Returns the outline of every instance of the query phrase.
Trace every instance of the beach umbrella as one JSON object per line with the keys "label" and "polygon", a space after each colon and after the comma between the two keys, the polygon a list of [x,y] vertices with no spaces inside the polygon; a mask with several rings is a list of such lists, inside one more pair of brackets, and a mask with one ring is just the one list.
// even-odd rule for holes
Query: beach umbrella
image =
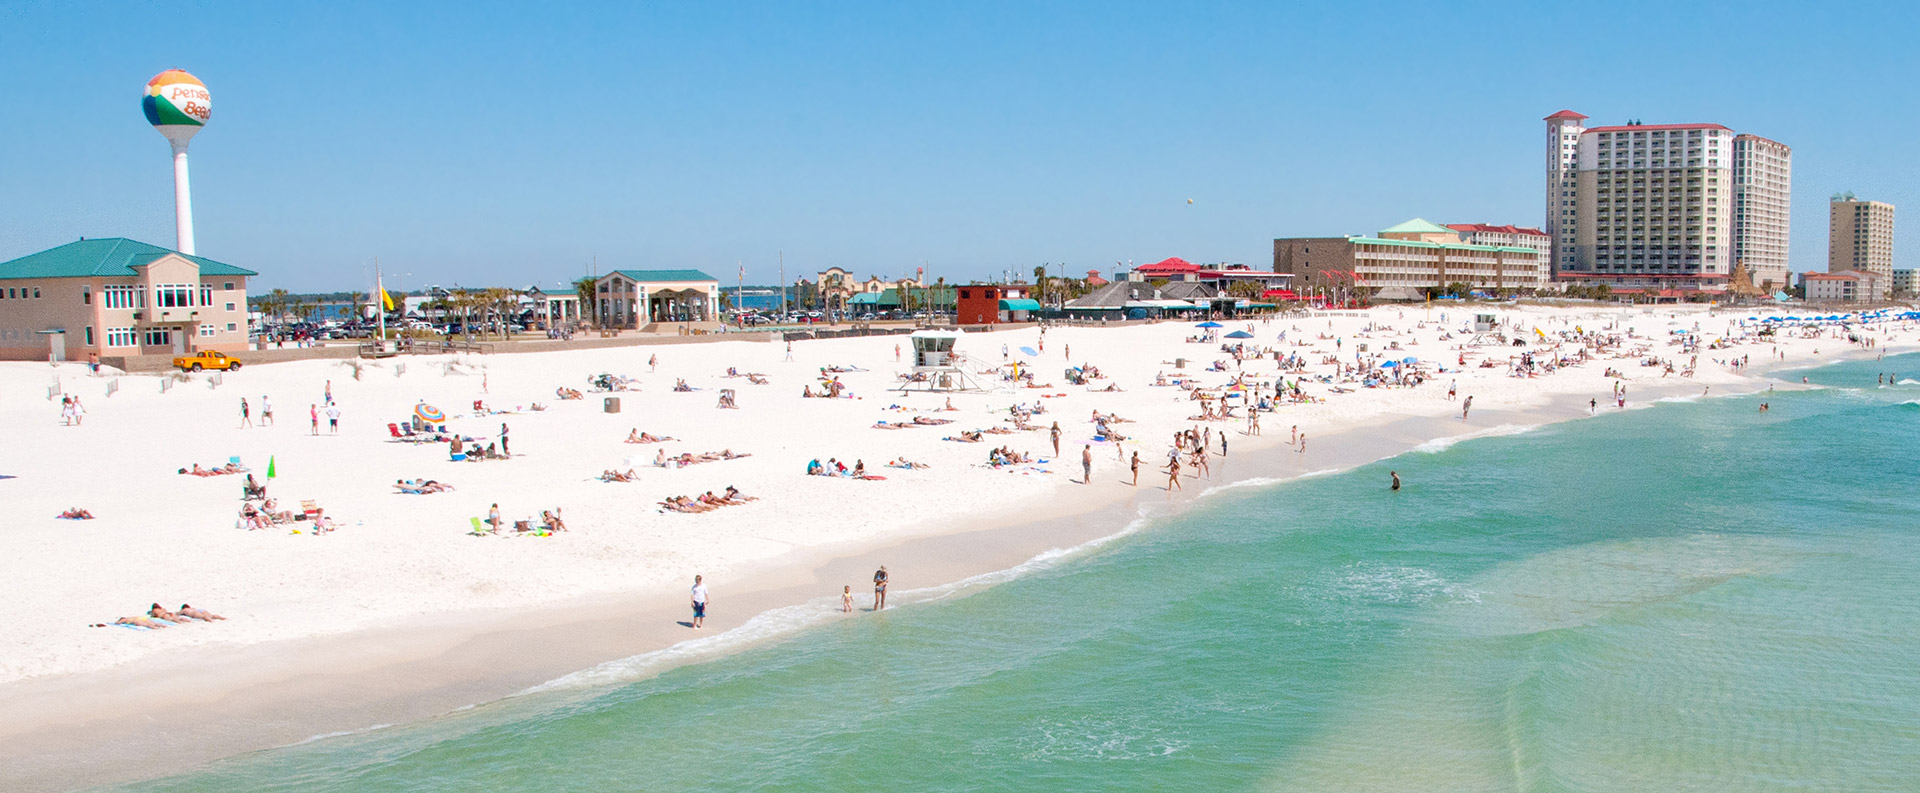
{"label": "beach umbrella", "polygon": [[1034,348],[1027,346],[1021,346],[1018,351],[1030,357],[1037,357],[1039,354]]}
{"label": "beach umbrella", "polygon": [[270,455],[269,465],[266,474],[266,478],[270,480],[275,478],[277,476],[276,463],[275,458]]}
{"label": "beach umbrella", "polygon": [[1418,359],[1415,357],[1407,357],[1402,359],[1402,362],[1409,365],[1417,363]]}
{"label": "beach umbrella", "polygon": [[421,403],[416,405],[415,416],[424,422],[431,424],[440,424],[445,422],[445,414],[436,407]]}
{"label": "beach umbrella", "polygon": [[1255,338],[1254,334],[1244,331],[1235,331],[1230,333],[1226,334],[1226,338],[1240,339]]}
{"label": "beach umbrella", "polygon": [[1397,367],[1400,365],[1399,362],[1390,360],[1379,365],[1383,368],[1390,367]]}
{"label": "beach umbrella", "polygon": [[1196,324],[1196,327],[1203,328],[1217,328],[1224,327],[1220,323],[1210,321]]}

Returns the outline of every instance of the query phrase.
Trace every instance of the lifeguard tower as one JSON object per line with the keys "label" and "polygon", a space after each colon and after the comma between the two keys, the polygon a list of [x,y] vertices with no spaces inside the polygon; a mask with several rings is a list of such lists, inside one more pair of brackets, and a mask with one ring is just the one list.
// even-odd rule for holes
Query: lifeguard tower
{"label": "lifeguard tower", "polygon": [[913,370],[911,375],[904,377],[899,391],[921,390],[935,392],[984,391],[961,365],[966,356],[955,351],[955,346],[960,334],[952,331],[923,330],[915,332],[909,336],[913,354]]}
{"label": "lifeguard tower", "polygon": [[1496,315],[1488,313],[1476,313],[1474,319],[1474,331],[1478,333],[1482,333],[1494,330],[1497,325],[1497,319]]}

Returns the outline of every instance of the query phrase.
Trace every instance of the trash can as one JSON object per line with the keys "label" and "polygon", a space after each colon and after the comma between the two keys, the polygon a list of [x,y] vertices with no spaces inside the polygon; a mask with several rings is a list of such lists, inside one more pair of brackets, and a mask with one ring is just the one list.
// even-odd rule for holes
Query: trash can
{"label": "trash can", "polygon": [[1183,358],[1175,358],[1174,363],[1176,369],[1184,369],[1187,359]]}
{"label": "trash can", "polygon": [[604,399],[603,412],[608,413],[619,413],[621,410],[620,397],[607,397]]}

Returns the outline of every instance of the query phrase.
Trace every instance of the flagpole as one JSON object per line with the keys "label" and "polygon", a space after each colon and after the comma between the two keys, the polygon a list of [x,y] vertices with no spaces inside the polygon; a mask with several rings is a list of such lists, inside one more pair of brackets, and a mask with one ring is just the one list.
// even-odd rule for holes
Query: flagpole
{"label": "flagpole", "polygon": [[379,352],[384,353],[386,349],[385,296],[383,282],[377,256],[375,260],[376,270],[376,288],[377,296],[373,302],[378,316]]}

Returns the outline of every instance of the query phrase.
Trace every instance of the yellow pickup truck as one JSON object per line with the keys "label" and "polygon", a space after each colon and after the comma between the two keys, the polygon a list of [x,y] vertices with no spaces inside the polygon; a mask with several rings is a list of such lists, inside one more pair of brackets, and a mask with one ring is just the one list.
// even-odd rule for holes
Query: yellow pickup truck
{"label": "yellow pickup truck", "polygon": [[200,371],[204,369],[231,371],[239,370],[242,366],[241,361],[216,351],[201,351],[189,356],[173,358],[173,366],[185,371]]}

